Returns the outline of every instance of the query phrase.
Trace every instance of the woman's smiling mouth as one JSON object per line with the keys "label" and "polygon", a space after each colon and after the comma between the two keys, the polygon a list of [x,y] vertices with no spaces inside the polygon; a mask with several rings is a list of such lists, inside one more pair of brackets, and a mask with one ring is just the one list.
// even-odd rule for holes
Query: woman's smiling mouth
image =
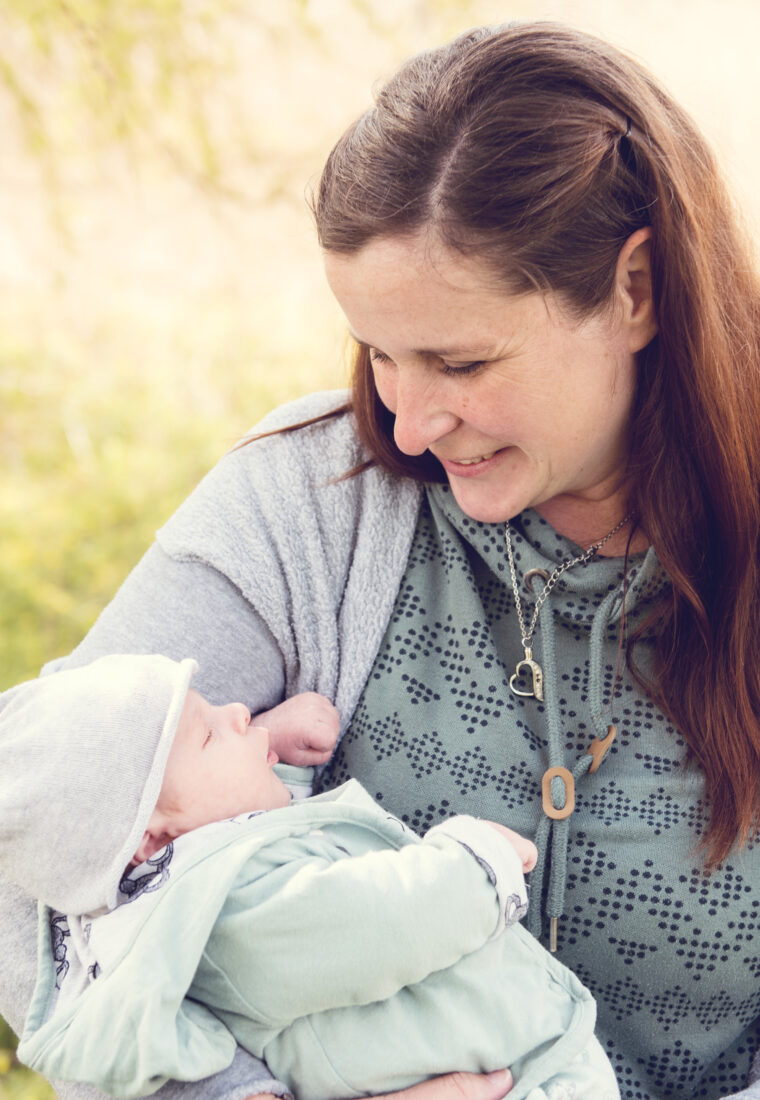
{"label": "woman's smiling mouth", "polygon": [[447,473],[461,477],[474,476],[483,472],[491,467],[505,451],[510,448],[504,447],[477,456],[454,459],[435,456],[441,464]]}
{"label": "woman's smiling mouth", "polygon": [[488,460],[493,457],[496,451],[473,458],[463,459],[455,459],[449,460],[459,465],[474,465]]}

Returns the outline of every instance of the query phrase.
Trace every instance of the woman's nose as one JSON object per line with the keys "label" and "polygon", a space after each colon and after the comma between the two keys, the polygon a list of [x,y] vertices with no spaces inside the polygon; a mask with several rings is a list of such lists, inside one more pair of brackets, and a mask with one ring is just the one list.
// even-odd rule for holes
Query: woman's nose
{"label": "woman's nose", "polygon": [[401,451],[409,455],[419,455],[444,436],[450,433],[459,423],[458,417],[446,408],[441,388],[433,382],[411,377],[403,378],[404,371],[399,370],[396,385],[392,410],[395,414],[394,437],[396,444]]}

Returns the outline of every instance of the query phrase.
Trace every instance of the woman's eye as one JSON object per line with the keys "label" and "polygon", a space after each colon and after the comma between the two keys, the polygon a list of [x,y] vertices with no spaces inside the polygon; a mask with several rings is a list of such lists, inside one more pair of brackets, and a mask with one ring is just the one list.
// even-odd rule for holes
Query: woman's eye
{"label": "woman's eye", "polygon": [[[485,365],[485,361],[474,361],[469,363],[453,364],[449,364],[442,360],[439,360],[441,373],[450,376],[465,376],[474,373]],[[382,365],[393,364],[393,360],[389,356],[375,348],[369,348],[369,354],[371,365]]]}
{"label": "woman's eye", "polygon": [[451,376],[465,376],[476,372],[485,365],[485,361],[474,361],[474,362],[462,364],[452,364],[442,363],[442,373]]}

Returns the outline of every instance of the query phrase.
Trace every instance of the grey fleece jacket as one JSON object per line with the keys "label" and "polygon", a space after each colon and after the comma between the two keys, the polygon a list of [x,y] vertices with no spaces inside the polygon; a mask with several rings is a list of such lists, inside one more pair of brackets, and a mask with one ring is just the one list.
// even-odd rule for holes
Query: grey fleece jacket
{"label": "grey fleece jacket", "polygon": [[[351,416],[340,416],[323,425],[262,440],[225,457],[158,534],[156,542],[74,653],[54,667],[79,667],[107,653],[162,653],[177,660],[195,656],[201,670],[194,685],[215,704],[239,698],[256,714],[296,691],[316,690],[335,700],[345,726],[352,714],[383,637],[406,564],[418,513],[421,487],[373,469],[343,482],[334,480],[363,459]],[[35,903],[5,881],[0,892],[0,924],[7,955],[0,976],[0,1012],[19,1030],[32,992],[35,970]],[[163,1100],[241,1100],[261,1089],[280,1092],[255,1060],[240,1054],[228,1071],[196,1085],[167,1084],[157,1095]],[[267,431],[323,414],[346,400],[343,392],[312,395],[269,415],[258,428]],[[58,1091],[63,1100],[89,1100],[101,1094],[87,1086],[64,1086]],[[745,1100],[760,1096],[751,1088],[740,1095]]]}

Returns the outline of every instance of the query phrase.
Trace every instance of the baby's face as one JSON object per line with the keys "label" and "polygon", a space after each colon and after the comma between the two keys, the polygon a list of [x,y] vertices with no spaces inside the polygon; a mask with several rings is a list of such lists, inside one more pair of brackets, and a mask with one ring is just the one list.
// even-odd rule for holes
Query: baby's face
{"label": "baby's face", "polygon": [[175,836],[209,823],[256,810],[267,810],[289,805],[290,793],[272,769],[278,758],[269,748],[269,732],[262,727],[250,725],[250,713],[243,704],[233,703],[218,707],[210,704],[197,692],[189,690],[167,762],[161,791],[156,809],[165,815]]}

